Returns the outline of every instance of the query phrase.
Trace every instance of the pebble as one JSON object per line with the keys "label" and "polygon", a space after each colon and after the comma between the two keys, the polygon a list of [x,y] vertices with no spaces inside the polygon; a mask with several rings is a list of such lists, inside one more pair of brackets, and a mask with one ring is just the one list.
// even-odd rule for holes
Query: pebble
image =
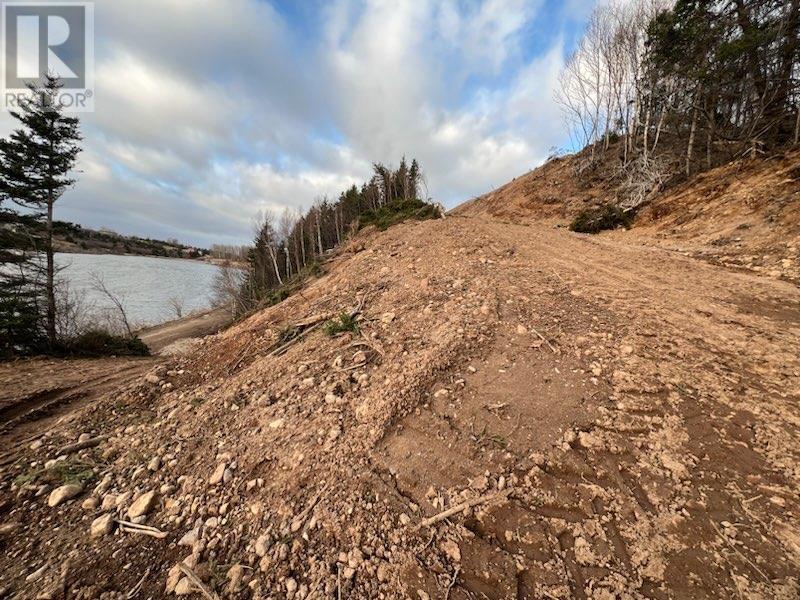
{"label": "pebble", "polygon": [[99,505],[100,501],[96,496],[90,496],[84,500],[81,506],[84,510],[92,510],[96,509]]}
{"label": "pebble", "polygon": [[50,494],[48,498],[48,506],[55,507],[70,499],[74,498],[83,491],[83,486],[79,484],[66,484],[54,489]]}
{"label": "pebble", "polygon": [[156,491],[148,491],[137,498],[130,507],[127,512],[129,518],[135,518],[146,515],[151,511],[156,499]]}
{"label": "pebble", "polygon": [[90,526],[90,533],[91,537],[101,537],[109,534],[113,531],[114,525],[113,513],[107,513],[95,519]]}
{"label": "pebble", "polygon": [[219,463],[214,471],[208,480],[211,485],[216,485],[223,481],[224,476],[227,465],[224,463]]}

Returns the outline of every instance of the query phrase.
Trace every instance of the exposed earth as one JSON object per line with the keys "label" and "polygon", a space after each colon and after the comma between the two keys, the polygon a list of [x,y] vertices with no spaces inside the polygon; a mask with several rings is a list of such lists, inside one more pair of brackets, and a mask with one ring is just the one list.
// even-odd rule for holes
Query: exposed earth
{"label": "exposed earth", "polygon": [[[587,598],[799,598],[800,588],[800,291],[790,276],[734,268],[664,244],[646,228],[591,237],[574,234],[548,220],[516,224],[473,206],[443,220],[408,223],[353,239],[301,293],[179,353],[141,361],[17,363],[0,367],[4,420],[19,410],[5,389],[30,388],[29,398],[77,380],[98,392],[65,400],[54,414],[32,414],[3,428],[0,490],[1,598],[160,598],[171,594],[227,598],[407,598],[424,599]],[[330,337],[322,325],[343,312],[356,316],[359,328]],[[118,380],[96,376],[113,364]]]}

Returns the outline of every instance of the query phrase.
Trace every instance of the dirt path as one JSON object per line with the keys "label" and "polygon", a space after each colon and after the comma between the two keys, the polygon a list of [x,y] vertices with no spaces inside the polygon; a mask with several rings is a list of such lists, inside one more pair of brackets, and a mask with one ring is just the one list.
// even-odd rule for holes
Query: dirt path
{"label": "dirt path", "polygon": [[156,326],[144,329],[138,332],[139,337],[147,344],[152,353],[158,353],[168,346],[178,341],[193,338],[197,338],[216,333],[232,322],[232,316],[228,308],[217,308],[198,314],[189,316]]}
{"label": "dirt path", "polygon": [[[176,562],[184,557],[222,597],[502,599],[509,598],[800,598],[800,291],[788,283],[724,269],[616,236],[584,237],[544,225],[520,226],[482,218],[453,217],[392,228],[339,257],[328,274],[300,294],[236,326],[190,357],[173,360],[169,382],[109,397],[50,435],[39,453],[24,451],[0,489],[1,520],[31,523],[24,535],[8,539],[0,566],[23,598],[32,588],[24,579],[44,565],[44,580],[77,590],[75,597],[95,597],[102,591],[127,594],[142,579],[140,598],[162,596]],[[167,532],[165,540],[118,534],[93,543],[86,531],[101,509],[80,509],[81,499],[54,510],[41,505],[34,486],[24,494],[8,486],[27,466],[88,430],[110,435],[108,443],[80,455],[104,476],[97,502],[159,489],[160,499],[146,522]],[[283,353],[274,352],[291,325],[315,315],[335,315],[360,303],[364,304],[359,333],[330,338],[313,329]],[[498,498],[420,529],[421,520],[480,496]],[[71,547],[71,575],[58,580],[65,547]],[[184,548],[174,545],[190,530],[195,537]]]}

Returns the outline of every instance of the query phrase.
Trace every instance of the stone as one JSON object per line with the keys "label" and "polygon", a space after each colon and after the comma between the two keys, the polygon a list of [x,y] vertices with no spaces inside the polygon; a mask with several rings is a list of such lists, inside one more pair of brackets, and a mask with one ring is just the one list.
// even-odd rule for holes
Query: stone
{"label": "stone", "polygon": [[377,577],[378,581],[384,583],[389,580],[390,573],[390,569],[388,563],[382,562],[378,565],[377,572]]}
{"label": "stone", "polygon": [[516,333],[519,335],[524,335],[528,333],[528,331],[526,327],[521,324],[519,324],[516,329]]}
{"label": "stone", "polygon": [[244,572],[243,566],[239,564],[235,564],[227,571],[227,575],[229,582],[228,588],[229,594],[234,595],[241,589]]}
{"label": "stone", "polygon": [[161,465],[161,458],[158,456],[154,456],[150,461],[147,466],[148,470],[152,471],[153,472],[157,471],[160,467]]}
{"label": "stone", "polygon": [[224,476],[227,465],[224,463],[219,463],[209,479],[209,483],[212,485],[216,485],[223,481]]}
{"label": "stone", "polygon": [[92,510],[96,509],[99,505],[100,501],[96,496],[90,496],[84,500],[81,506],[84,510]]}
{"label": "stone", "polygon": [[363,351],[359,351],[353,354],[352,361],[354,364],[358,365],[366,363],[367,359],[366,353]]}
{"label": "stone", "polygon": [[151,511],[155,503],[156,497],[156,491],[148,491],[137,498],[130,507],[127,512],[129,518],[131,519],[146,515]]}
{"label": "stone", "polygon": [[264,557],[268,552],[271,545],[271,538],[265,534],[260,536],[255,543],[255,550],[256,554],[260,557]]}
{"label": "stone", "polygon": [[79,495],[83,490],[83,486],[79,484],[66,484],[54,489],[50,494],[48,498],[48,506],[55,507]]}
{"label": "stone", "polygon": [[117,496],[114,494],[109,493],[109,494],[104,495],[102,500],[101,507],[102,510],[108,510],[112,508],[116,507],[116,500]]}
{"label": "stone", "polygon": [[284,418],[279,418],[274,420],[269,423],[269,427],[272,429],[279,429],[283,427],[285,422]]}
{"label": "stone", "polygon": [[188,578],[184,576],[180,579],[176,585],[174,590],[174,594],[178,596],[186,596],[192,594],[194,591],[194,587]]}
{"label": "stone", "polygon": [[460,549],[458,545],[455,541],[451,540],[445,540],[440,543],[441,548],[445,555],[449,558],[455,563],[461,563],[461,554]]}
{"label": "stone", "polygon": [[285,585],[286,585],[287,594],[293,594],[297,589],[298,585],[295,579],[290,577],[285,580],[286,581]]}
{"label": "stone", "polygon": [[114,525],[113,513],[107,513],[95,519],[90,526],[90,534],[92,538],[101,537],[109,534],[113,531]]}
{"label": "stone", "polygon": [[196,528],[189,531],[182,536],[178,542],[178,546],[187,546],[192,547],[199,539],[199,530]]}

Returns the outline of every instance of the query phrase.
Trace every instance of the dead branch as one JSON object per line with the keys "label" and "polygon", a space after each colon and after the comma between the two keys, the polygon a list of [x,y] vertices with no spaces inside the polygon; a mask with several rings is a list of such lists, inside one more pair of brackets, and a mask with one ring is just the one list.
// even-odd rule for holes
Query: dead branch
{"label": "dead branch", "polygon": [[218,595],[205,585],[191,568],[186,565],[184,562],[179,563],[179,568],[197,589],[209,600],[220,600]]}
{"label": "dead branch", "polygon": [[424,520],[416,527],[419,529],[437,523],[463,511],[478,505],[487,503],[506,498],[510,495],[512,489],[507,489],[503,491],[482,496],[469,500],[454,506],[434,516]]}
{"label": "dead branch", "polygon": [[531,331],[537,335],[543,342],[547,344],[550,349],[553,353],[558,353],[555,347],[538,331],[534,328],[530,327]]}
{"label": "dead branch", "polygon": [[152,567],[148,567],[144,574],[134,587],[130,590],[126,596],[127,599],[130,600],[136,596],[141,588],[144,582],[148,576],[150,572]]}
{"label": "dead branch", "polygon": [[78,442],[64,446],[58,451],[57,456],[66,455],[85,449],[97,446],[108,439],[108,435],[102,435],[80,442]]}
{"label": "dead branch", "polygon": [[120,530],[127,533],[132,533],[145,535],[159,539],[164,539],[168,534],[154,527],[147,526],[127,521],[115,519],[115,522],[120,525]]}

